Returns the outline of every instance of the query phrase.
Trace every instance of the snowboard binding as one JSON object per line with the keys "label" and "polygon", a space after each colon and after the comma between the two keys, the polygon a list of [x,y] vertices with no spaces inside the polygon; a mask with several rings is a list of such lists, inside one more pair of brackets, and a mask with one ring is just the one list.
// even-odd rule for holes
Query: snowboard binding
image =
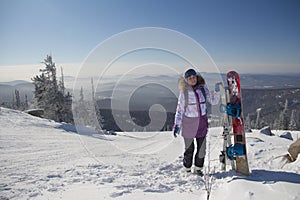
{"label": "snowboard binding", "polygon": [[234,104],[228,103],[227,105],[221,104],[220,107],[220,111],[221,113],[225,113],[229,115],[230,116],[237,118],[239,118],[241,114],[241,108],[238,104]]}
{"label": "snowboard binding", "polygon": [[234,160],[232,159],[236,159],[236,156],[241,156],[245,155],[246,149],[244,144],[241,144],[237,143],[233,145],[231,145],[228,147],[227,148],[226,152],[229,159]]}

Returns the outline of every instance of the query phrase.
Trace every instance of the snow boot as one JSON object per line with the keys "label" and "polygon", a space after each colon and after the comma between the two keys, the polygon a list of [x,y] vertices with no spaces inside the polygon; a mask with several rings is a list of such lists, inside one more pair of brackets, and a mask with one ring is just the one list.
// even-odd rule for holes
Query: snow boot
{"label": "snow boot", "polygon": [[191,172],[191,168],[186,168],[185,166],[182,170],[182,172],[186,172],[187,173]]}
{"label": "snow boot", "polygon": [[200,176],[204,176],[203,175],[202,169],[204,168],[195,166],[194,169],[194,173]]}

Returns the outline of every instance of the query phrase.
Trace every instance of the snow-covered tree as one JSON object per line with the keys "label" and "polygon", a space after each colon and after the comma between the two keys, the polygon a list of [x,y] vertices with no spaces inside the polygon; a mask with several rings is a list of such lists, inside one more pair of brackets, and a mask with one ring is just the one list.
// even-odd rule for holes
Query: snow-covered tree
{"label": "snow-covered tree", "polygon": [[76,117],[77,119],[76,124],[79,125],[92,125],[89,122],[90,116],[89,118],[88,105],[89,103],[85,101],[84,95],[84,91],[82,86],[80,90],[79,96],[78,103],[77,101],[75,108],[74,106],[74,111],[77,117]]}
{"label": "snow-covered tree", "polygon": [[18,111],[19,110],[21,106],[20,95],[19,90],[15,89],[15,100],[16,98],[15,103],[15,107]]}
{"label": "snow-covered tree", "polygon": [[55,64],[52,60],[52,56],[47,55],[46,59],[42,62],[45,66],[45,68],[39,71],[43,74],[35,76],[32,80],[35,86],[34,97],[35,95],[36,106],[44,109],[44,117],[50,119],[54,119],[52,120],[59,121],[72,122],[71,105],[72,97],[69,92],[66,96],[64,93],[64,87],[63,82],[60,83],[60,87],[58,87],[57,79],[56,74],[56,68]]}
{"label": "snow-covered tree", "polygon": [[65,95],[65,91],[64,80],[63,68],[61,66],[61,79],[59,83],[59,87],[63,95]]}
{"label": "snow-covered tree", "polygon": [[258,129],[262,128],[260,126],[261,123],[260,122],[260,116],[261,108],[259,108],[255,111],[257,112],[257,116],[255,124],[255,128]]}
{"label": "snow-covered tree", "polygon": [[83,104],[84,100],[83,87],[81,87],[80,94],[79,103],[82,104]]}
{"label": "snow-covered tree", "polygon": [[296,115],[296,110],[292,110],[292,112],[290,120],[288,129],[291,130],[297,130],[297,126]]}
{"label": "snow-covered tree", "polygon": [[52,57],[51,55],[47,55],[43,62],[41,62],[45,65],[45,69],[41,69],[40,71],[44,73],[46,73],[48,80],[48,85],[53,87],[53,91],[58,91],[58,87],[56,73],[56,66],[54,62],[52,61]]}
{"label": "snow-covered tree", "polygon": [[100,107],[97,102],[96,100],[95,93],[95,89],[94,85],[93,78],[91,78],[92,95],[92,99],[96,114],[97,122],[95,123],[98,129],[103,128],[105,122],[103,117],[100,112]]}
{"label": "snow-covered tree", "polygon": [[73,119],[72,106],[72,94],[71,96],[70,92],[66,92],[68,93],[62,96],[64,96],[63,107],[62,114],[63,112],[63,121],[68,122],[69,122],[73,123]]}
{"label": "snow-covered tree", "polygon": [[282,130],[287,130],[288,128],[289,123],[288,112],[288,100],[286,99],[285,105],[283,110],[280,114],[279,121],[279,129]]}
{"label": "snow-covered tree", "polygon": [[93,102],[95,105],[96,100],[95,99],[95,89],[94,85],[93,78],[91,78],[91,82],[92,92],[92,96]]}
{"label": "snow-covered tree", "polygon": [[24,108],[25,110],[28,109],[29,106],[28,101],[28,97],[29,96],[25,95],[25,99]]}
{"label": "snow-covered tree", "polygon": [[246,118],[245,125],[245,127],[247,131],[251,130],[251,120],[249,112]]}
{"label": "snow-covered tree", "polygon": [[73,110],[75,115],[76,121],[76,125],[90,126],[95,128],[98,130],[102,129],[101,128],[101,124],[99,127],[99,123],[101,123],[102,118],[100,114],[100,110],[99,110],[94,97],[94,88],[93,81],[91,81],[92,85],[92,97],[87,99],[87,101],[84,95],[85,91],[82,86],[79,92],[76,96],[78,100],[74,102],[74,108]]}

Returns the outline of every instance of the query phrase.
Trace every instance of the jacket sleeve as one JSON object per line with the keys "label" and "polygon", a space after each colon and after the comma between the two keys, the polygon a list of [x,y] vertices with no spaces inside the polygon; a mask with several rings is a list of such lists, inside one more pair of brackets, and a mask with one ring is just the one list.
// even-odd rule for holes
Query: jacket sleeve
{"label": "jacket sleeve", "polygon": [[209,102],[212,105],[217,105],[219,103],[221,96],[220,92],[215,92],[217,91],[210,92],[207,86],[205,84],[205,90],[207,97],[208,104]]}
{"label": "jacket sleeve", "polygon": [[184,112],[185,101],[184,97],[184,93],[181,91],[180,91],[178,99],[178,102],[176,110],[174,125],[178,125],[180,127],[182,123],[182,119]]}

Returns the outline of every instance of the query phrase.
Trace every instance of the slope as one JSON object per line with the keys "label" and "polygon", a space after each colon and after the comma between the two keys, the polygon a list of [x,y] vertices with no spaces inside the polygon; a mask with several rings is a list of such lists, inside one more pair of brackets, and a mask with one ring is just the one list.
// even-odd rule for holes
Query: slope
{"label": "slope", "polygon": [[[0,168],[1,172],[0,185],[0,199],[147,199],[206,199],[205,182],[203,178],[190,174],[181,173],[181,155],[183,151],[182,138],[173,139],[171,132],[150,132],[120,133],[116,136],[108,136],[100,135],[88,128],[83,127],[79,134],[72,125],[60,123],[34,117],[24,113],[12,110],[1,108],[0,115]],[[274,137],[259,134],[258,130],[247,135],[250,165],[253,174],[249,177],[240,176],[233,171],[225,172],[220,171],[218,157],[222,144],[222,140],[220,136],[221,128],[212,128],[209,133],[208,154],[210,158],[210,175],[213,185],[211,199],[261,199],[266,197],[276,199],[299,199],[300,173],[299,160],[280,169],[281,164],[280,160],[271,160],[274,156],[284,154],[291,141],[277,136],[280,132],[276,132]],[[292,132],[294,139],[300,132]],[[205,165],[209,164],[207,156]]]}

